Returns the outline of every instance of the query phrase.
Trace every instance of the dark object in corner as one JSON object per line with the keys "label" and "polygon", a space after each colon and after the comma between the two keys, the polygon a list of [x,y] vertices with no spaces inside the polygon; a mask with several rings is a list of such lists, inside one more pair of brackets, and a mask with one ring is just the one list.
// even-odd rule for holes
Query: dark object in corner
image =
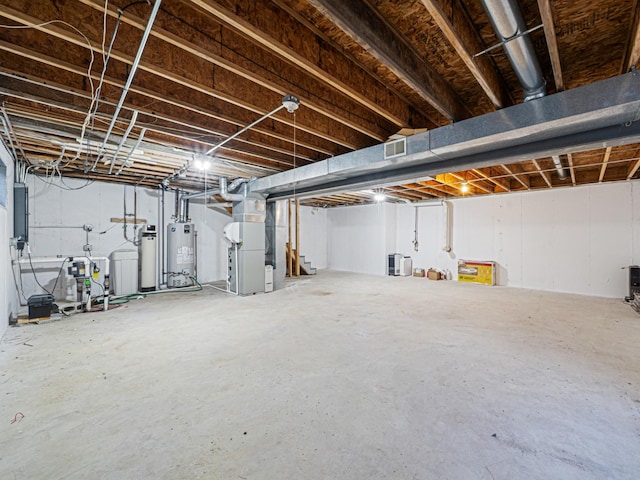
{"label": "dark object in corner", "polygon": [[54,299],[53,295],[49,294],[39,294],[30,296],[27,303],[29,312],[27,317],[30,319],[48,317],[50,317],[53,303]]}

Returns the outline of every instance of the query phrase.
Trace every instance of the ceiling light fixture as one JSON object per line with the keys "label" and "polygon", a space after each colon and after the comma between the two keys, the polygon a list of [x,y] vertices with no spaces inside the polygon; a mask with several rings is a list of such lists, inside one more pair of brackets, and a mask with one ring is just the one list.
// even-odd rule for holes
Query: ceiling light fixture
{"label": "ceiling light fixture", "polygon": [[382,202],[386,199],[386,195],[383,193],[376,193],[374,196],[374,200],[377,202]]}
{"label": "ceiling light fixture", "polygon": [[196,159],[193,164],[196,170],[204,171],[208,170],[211,164],[209,160],[204,160]]}
{"label": "ceiling light fixture", "polygon": [[461,190],[463,193],[467,193],[469,191],[469,187],[466,181],[464,182],[462,182],[461,189]]}

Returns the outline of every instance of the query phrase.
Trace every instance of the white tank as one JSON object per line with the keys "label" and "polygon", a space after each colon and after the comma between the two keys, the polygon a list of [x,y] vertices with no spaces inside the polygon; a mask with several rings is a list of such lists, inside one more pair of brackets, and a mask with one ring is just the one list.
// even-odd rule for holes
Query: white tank
{"label": "white tank", "polygon": [[167,225],[167,235],[166,239],[167,249],[167,286],[170,288],[189,286],[194,284],[192,279],[195,268],[195,239],[194,224],[190,223],[171,223]]}
{"label": "white tank", "polygon": [[142,231],[140,237],[139,276],[139,288],[141,292],[146,292],[156,290],[156,275],[157,255],[156,251],[157,245],[157,233],[154,225],[146,225]]}

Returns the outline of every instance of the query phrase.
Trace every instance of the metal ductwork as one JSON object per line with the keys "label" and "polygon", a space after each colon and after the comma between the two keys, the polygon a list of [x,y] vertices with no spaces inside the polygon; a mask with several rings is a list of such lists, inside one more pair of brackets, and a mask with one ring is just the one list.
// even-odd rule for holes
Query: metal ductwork
{"label": "metal ductwork", "polygon": [[[229,193],[228,183],[226,177],[219,177],[220,196],[226,201],[237,202],[244,200],[247,194],[236,194]],[[242,182],[232,182],[231,186],[237,188],[240,184],[244,184],[246,186],[248,179]],[[246,188],[244,192],[246,193]]]}
{"label": "metal ductwork", "polygon": [[552,155],[552,159],[557,172],[560,179],[564,179],[566,178],[566,174],[559,155]]}
{"label": "metal ductwork", "polygon": [[272,200],[297,196],[312,196],[395,184],[450,171],[457,171],[486,167],[595,149],[640,142],[640,74],[632,72],[588,85],[568,90],[449,125],[406,137],[406,154],[390,158],[384,156],[384,143],[250,181],[250,194],[260,193]]}
{"label": "metal ductwork", "polygon": [[526,28],[517,0],[480,0],[492,24],[499,41],[503,43],[503,47],[516,74],[524,90],[524,102],[546,95],[546,84],[529,35],[524,33]]}

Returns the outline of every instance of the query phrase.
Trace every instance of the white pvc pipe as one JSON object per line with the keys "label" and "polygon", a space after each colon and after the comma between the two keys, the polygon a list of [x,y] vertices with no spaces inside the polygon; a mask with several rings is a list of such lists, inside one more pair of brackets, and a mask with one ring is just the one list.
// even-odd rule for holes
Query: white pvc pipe
{"label": "white pvc pipe", "polygon": [[444,244],[442,250],[448,252],[452,251],[451,240],[451,220],[450,202],[443,200],[432,201],[428,200],[429,201],[413,202],[406,201],[407,204],[412,206],[415,208],[414,231],[414,239],[413,241],[414,249],[417,253],[419,247],[418,238],[418,208],[438,206],[443,206],[443,237]]}
{"label": "white pvc pipe", "polygon": [[[104,261],[105,263],[104,273],[105,279],[109,278],[110,270],[110,261],[108,257],[98,257],[76,256],[68,256],[66,257],[32,257],[29,259],[24,259],[14,260],[13,263],[27,264],[40,263],[59,263],[62,259],[62,262],[80,260],[84,262],[86,272],[90,275],[90,263],[96,261]],[[104,311],[108,311],[108,300],[109,296],[108,291],[104,291]],[[89,296],[89,309],[90,311],[91,303],[91,299]]]}

